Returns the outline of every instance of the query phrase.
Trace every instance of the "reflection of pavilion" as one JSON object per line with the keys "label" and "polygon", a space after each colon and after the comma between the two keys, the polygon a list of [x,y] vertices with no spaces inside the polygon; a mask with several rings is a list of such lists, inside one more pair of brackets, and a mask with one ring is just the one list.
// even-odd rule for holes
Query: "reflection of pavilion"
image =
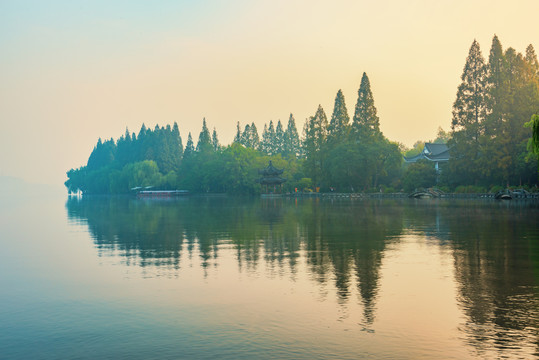
{"label": "reflection of pavilion", "polygon": [[262,177],[257,180],[263,187],[265,185],[265,193],[277,193],[277,189],[280,194],[282,191],[282,184],[287,180],[281,176],[284,170],[275,168],[272,164],[272,162],[270,159],[268,167],[258,171]]}

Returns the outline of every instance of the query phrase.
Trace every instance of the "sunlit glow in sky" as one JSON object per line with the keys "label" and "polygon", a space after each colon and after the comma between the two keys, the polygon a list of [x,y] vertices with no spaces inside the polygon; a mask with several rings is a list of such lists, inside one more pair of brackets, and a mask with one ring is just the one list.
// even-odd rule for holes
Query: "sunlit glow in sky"
{"label": "sunlit glow in sky", "polygon": [[449,131],[452,105],[469,47],[476,38],[487,58],[493,35],[497,34],[504,48],[511,47],[522,53],[529,43],[539,50],[539,33],[537,26],[538,1],[364,1],[296,1],[286,0],[258,1],[237,0],[219,1],[4,1],[0,2],[0,176],[9,175],[40,183],[62,183],[68,169],[84,165],[98,138],[118,138],[127,129],[138,133],[143,122],[150,127],[178,122],[184,143],[190,131],[196,141],[204,116],[210,128],[216,127],[222,145],[232,142],[238,120],[243,125],[254,121],[260,132],[269,120],[286,122],[293,112],[300,133],[306,118],[313,115],[320,103],[330,117],[336,92],[342,88],[350,116],[354,109],[362,73],[369,75],[383,133],[391,140],[410,146],[416,141],[434,139],[439,126]]}

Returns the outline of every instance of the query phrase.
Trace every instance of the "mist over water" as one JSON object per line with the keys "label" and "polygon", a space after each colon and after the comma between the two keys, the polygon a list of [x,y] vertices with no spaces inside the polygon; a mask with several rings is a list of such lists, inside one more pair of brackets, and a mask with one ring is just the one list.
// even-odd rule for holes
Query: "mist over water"
{"label": "mist over water", "polygon": [[539,207],[538,203],[452,200],[385,200],[251,199],[196,197],[167,201],[138,200],[130,197],[100,197],[72,198],[50,197],[45,200],[10,202],[1,206],[0,235],[0,285],[4,290],[0,295],[0,352],[4,358],[351,358],[419,358],[530,357],[539,353]]}

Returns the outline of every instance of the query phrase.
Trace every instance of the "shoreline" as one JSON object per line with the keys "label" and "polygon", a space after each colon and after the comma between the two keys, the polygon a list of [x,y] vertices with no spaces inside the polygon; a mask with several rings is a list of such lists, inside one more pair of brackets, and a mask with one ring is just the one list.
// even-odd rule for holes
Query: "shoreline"
{"label": "shoreline", "polygon": [[[283,197],[307,197],[330,198],[350,198],[352,199],[385,198],[389,199],[394,198],[412,198],[409,193],[316,193],[292,193],[282,194]],[[495,199],[495,193],[443,193],[438,196],[429,198],[437,199],[441,199],[445,198],[450,199]],[[539,200],[539,193],[530,193],[526,194],[513,194],[513,200],[518,200],[522,199],[529,200]]]}

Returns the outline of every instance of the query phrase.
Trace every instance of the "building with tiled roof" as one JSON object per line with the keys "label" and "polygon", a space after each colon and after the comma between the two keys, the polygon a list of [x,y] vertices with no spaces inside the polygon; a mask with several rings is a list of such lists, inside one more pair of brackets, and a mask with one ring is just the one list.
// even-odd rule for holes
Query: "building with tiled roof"
{"label": "building with tiled roof", "polygon": [[439,163],[445,162],[449,161],[450,155],[450,150],[447,144],[437,143],[425,143],[424,148],[418,155],[412,157],[408,157],[404,156],[405,163],[414,163],[419,160],[424,159],[430,161],[435,162],[435,169],[439,172]]}

